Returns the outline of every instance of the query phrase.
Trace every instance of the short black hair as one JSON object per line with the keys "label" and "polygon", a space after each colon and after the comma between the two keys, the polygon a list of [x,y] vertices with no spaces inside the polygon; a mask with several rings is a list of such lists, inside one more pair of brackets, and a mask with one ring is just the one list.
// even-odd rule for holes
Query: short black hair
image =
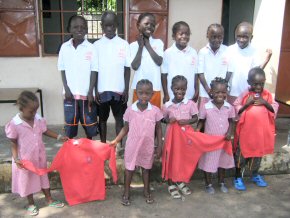
{"label": "short black hair", "polygon": [[109,16],[113,16],[114,18],[114,20],[118,26],[118,22],[117,15],[114,11],[106,10],[108,11],[103,12],[101,18],[101,23],[103,24],[106,17]]}
{"label": "short black hair", "polygon": [[243,22],[245,21],[241,22],[236,26],[235,31],[235,35],[236,33],[236,32],[240,27],[244,26],[249,28],[251,32],[252,35],[253,33],[253,25],[251,23],[247,22]]}
{"label": "short black hair", "polygon": [[191,33],[190,28],[188,24],[184,21],[180,21],[178,22],[177,22],[173,25],[172,30],[172,36],[174,37],[180,28],[181,26],[185,26],[189,29],[190,35]]}
{"label": "short black hair", "polygon": [[211,89],[214,89],[218,83],[219,84],[225,85],[226,89],[228,89],[228,82],[223,78],[219,77],[215,77],[215,79],[211,81],[210,85]]}
{"label": "short black hair", "polygon": [[87,22],[87,20],[82,16],[78,15],[74,15],[70,17],[68,23],[67,27],[67,31],[70,32],[71,22],[76,19],[78,19],[78,18],[83,20],[85,24],[87,29],[88,29]]}
{"label": "short black hair", "polygon": [[214,24],[210,24],[207,29],[207,35],[209,33],[211,29],[216,28],[220,28],[224,34],[224,29],[222,25],[217,23],[212,23]]}
{"label": "short black hair", "polygon": [[31,102],[39,102],[37,97],[33,92],[29,91],[26,91],[26,90],[22,92],[21,93],[18,98],[16,104],[17,105],[18,105],[20,110],[21,110],[26,107],[27,107],[27,105]]}
{"label": "short black hair", "polygon": [[154,15],[151,13],[148,12],[140,14],[138,18],[137,23],[138,24],[141,22],[144,17],[151,17],[155,20],[153,21],[156,21],[156,19]]}
{"label": "short black hair", "polygon": [[184,76],[180,75],[176,75],[178,76],[173,77],[171,83],[171,87],[172,87],[179,81],[185,81],[187,86],[187,80]]}
{"label": "short black hair", "polygon": [[152,82],[147,79],[143,79],[138,81],[136,86],[136,90],[141,86],[146,85],[150,86],[152,89],[153,91],[153,86]]}
{"label": "short black hair", "polygon": [[265,77],[266,79],[266,77],[265,73],[263,69],[259,67],[255,67],[251,69],[250,70],[248,74],[248,81],[252,81],[256,74],[257,75],[261,75]]}

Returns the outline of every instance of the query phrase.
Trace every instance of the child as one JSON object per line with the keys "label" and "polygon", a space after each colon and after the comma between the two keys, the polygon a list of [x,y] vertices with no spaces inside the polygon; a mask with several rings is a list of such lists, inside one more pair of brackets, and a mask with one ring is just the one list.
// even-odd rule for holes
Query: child
{"label": "child", "polygon": [[[227,96],[227,90],[228,86],[226,80],[217,76],[211,83],[210,85],[212,100],[204,104],[200,109],[199,114],[198,131],[204,127],[204,133],[211,135],[218,135],[225,136],[225,140],[231,140],[233,125],[233,119],[235,116],[235,112],[233,107],[227,102],[225,100]],[[212,185],[212,173],[216,173],[218,170],[218,182],[220,186],[220,190],[224,193],[228,193],[228,189],[225,184],[224,179],[225,169],[233,168],[235,166],[233,156],[226,153],[223,149],[219,149],[214,151],[206,153],[200,158],[198,167],[204,171],[205,179],[205,191],[210,194],[214,194],[215,191]]]}
{"label": "child", "polygon": [[266,187],[267,185],[263,177],[258,174],[259,167],[261,162],[261,159],[264,155],[273,153],[275,140],[275,116],[278,109],[278,105],[274,100],[270,92],[264,89],[265,79],[266,81],[265,72],[259,67],[250,69],[248,76],[248,83],[250,86],[249,90],[241,94],[234,103],[237,113],[241,116],[237,125],[235,140],[235,147],[237,148],[235,153],[236,171],[236,175],[234,181],[235,188],[242,191],[246,190],[242,177],[241,169],[244,170],[246,165],[248,164],[252,177],[251,179],[258,187]]}
{"label": "child", "polygon": [[59,54],[58,63],[58,68],[61,72],[64,89],[64,104],[65,126],[66,135],[71,139],[77,135],[79,121],[80,121],[85,131],[87,138],[92,139],[92,137],[97,135],[97,119],[96,104],[94,103],[93,94],[96,78],[96,72],[97,67],[96,60],[94,53],[93,45],[85,39],[88,29],[86,20],[80,16],[75,15],[70,18],[68,25],[68,30],[72,35],[72,39],[62,44]]}
{"label": "child", "polygon": [[[152,104],[160,108],[161,106],[161,82],[160,67],[162,63],[163,58],[163,50],[164,46],[163,42],[159,39],[155,39],[152,37],[153,31],[154,33],[156,23],[154,15],[150,13],[142,13],[138,18],[137,24],[137,28],[140,34],[139,35],[137,41],[130,44],[130,48],[131,54],[133,60],[131,64],[132,68],[135,72],[131,88],[135,89],[137,82],[142,79],[147,79],[151,81],[153,85],[153,95],[150,101]],[[136,90],[134,90],[133,99],[133,103],[138,99],[137,96]]]}
{"label": "child", "polygon": [[200,101],[199,108],[202,108],[204,104],[210,101],[211,97],[211,91],[209,83],[217,77],[226,78],[226,74],[228,69],[228,63],[226,54],[227,52],[227,46],[222,44],[224,36],[224,29],[222,25],[214,23],[210,25],[207,30],[208,44],[199,51],[198,56],[198,75],[201,83],[200,90]]}
{"label": "child", "polygon": [[153,94],[153,85],[149,80],[143,79],[138,82],[136,88],[138,99],[138,101],[134,102],[126,111],[124,115],[125,124],[119,134],[110,144],[115,145],[128,133],[128,137],[126,143],[124,160],[126,169],[125,174],[125,188],[121,203],[126,206],[130,206],[130,186],[133,174],[136,166],[140,166],[142,169],[142,174],[144,185],[144,196],[146,200],[146,203],[150,204],[154,202],[150,192],[149,176],[149,172],[152,167],[154,158],[154,135],[156,130],[158,147],[157,148],[157,157],[160,157],[161,153],[161,140],[162,136],[161,125],[161,120],[163,116],[159,108],[149,103],[150,100]]}
{"label": "child", "polygon": [[229,46],[228,54],[229,56],[229,67],[226,79],[227,81],[231,81],[231,86],[229,95],[227,100],[232,105],[235,99],[248,89],[248,85],[247,80],[248,73],[251,68],[259,66],[263,70],[271,58],[272,52],[269,48],[266,51],[266,56],[264,62],[261,62],[256,49],[251,45],[251,41],[253,37],[253,27],[250,23],[246,22],[241,22],[236,28],[235,32],[235,36],[236,44]]}
{"label": "child", "polygon": [[168,84],[170,84],[173,77],[177,75],[184,75],[188,82],[186,95],[185,95],[187,99],[192,99],[196,101],[198,94],[198,78],[196,73],[197,69],[197,54],[196,50],[189,46],[188,43],[190,39],[190,34],[191,34],[189,25],[185,21],[181,21],[174,24],[172,28],[172,36],[175,42],[172,46],[165,51],[162,66],[162,72],[161,77],[163,90],[164,94],[163,103],[164,103],[174,98],[174,96]]}
{"label": "child", "polygon": [[[176,122],[180,125],[185,127],[194,123],[197,122],[197,117],[198,111],[196,103],[191,100],[187,99],[185,96],[187,89],[187,80],[183,75],[178,75],[173,78],[171,84],[171,89],[173,93],[174,97],[172,100],[167,102],[162,108],[164,117],[163,121],[169,125]],[[181,198],[179,191],[184,195],[190,195],[191,191],[187,185],[181,181],[174,181],[175,183],[170,179],[168,179],[168,186],[169,184],[168,190],[171,196],[175,199]],[[165,153],[162,154],[165,155]]]}
{"label": "child", "polygon": [[42,190],[45,196],[48,206],[53,207],[60,208],[64,206],[63,202],[53,200],[50,193],[48,175],[39,176],[29,171],[22,169],[23,168],[21,160],[27,160],[32,161],[35,166],[41,168],[46,168],[47,164],[44,144],[42,140],[42,134],[59,140],[66,141],[68,138],[57,134],[47,128],[45,119],[36,113],[39,106],[39,102],[35,94],[29,91],[23,91],[18,98],[17,103],[19,107],[20,113],[15,116],[5,127],[6,136],[9,138],[12,144],[11,150],[13,159],[12,164],[12,192],[17,193],[22,197],[27,197],[28,201],[27,213],[33,217],[39,213],[38,207],[34,204],[33,194]]}
{"label": "child", "polygon": [[130,50],[128,42],[116,35],[116,29],[118,25],[117,15],[112,11],[105,11],[101,18],[101,24],[104,34],[102,38],[94,43],[98,62],[97,79],[95,91],[96,95],[96,101],[99,106],[100,138],[102,142],[106,143],[107,122],[110,112],[111,107],[115,120],[115,126],[116,134],[117,136],[124,124],[123,121],[123,115],[127,107],[130,73]]}

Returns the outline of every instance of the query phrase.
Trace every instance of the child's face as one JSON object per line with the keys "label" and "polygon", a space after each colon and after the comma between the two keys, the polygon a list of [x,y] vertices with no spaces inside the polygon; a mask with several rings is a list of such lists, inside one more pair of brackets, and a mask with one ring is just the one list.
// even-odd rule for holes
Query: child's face
{"label": "child's face", "polygon": [[116,36],[116,32],[117,24],[115,16],[111,15],[109,15],[105,17],[103,22],[102,24],[102,28],[104,33],[107,38],[111,39],[115,37]]}
{"label": "child's face", "polygon": [[224,35],[224,34],[221,28],[215,27],[211,27],[207,35],[208,41],[209,39],[209,44],[212,50],[214,51],[218,50],[223,41]]}
{"label": "child's face", "polygon": [[72,20],[70,25],[69,32],[72,34],[73,38],[74,39],[79,40],[83,40],[85,35],[86,35],[88,30],[87,31],[87,26],[84,20],[80,18],[76,17],[78,18],[76,18]]}
{"label": "child's face", "polygon": [[251,87],[250,86],[250,91],[252,91],[256,93],[262,93],[264,87],[265,81],[265,77],[263,75],[259,74],[254,74],[250,81],[249,79],[248,82]]}
{"label": "child's face", "polygon": [[156,25],[154,17],[150,16],[146,16],[139,22],[141,23],[137,24],[137,29],[138,27],[139,32],[143,34],[143,36],[148,38],[154,33],[155,29],[155,25]]}
{"label": "child's face", "polygon": [[252,37],[252,31],[250,27],[245,25],[246,26],[241,26],[236,30],[235,37],[237,43],[240,48],[243,49],[247,47],[251,41]]}
{"label": "child's face", "polygon": [[187,88],[187,84],[186,81],[182,80],[178,80],[180,81],[175,82],[171,88],[174,95],[174,98],[176,102],[181,102],[183,100],[186,93]]}
{"label": "child's face", "polygon": [[136,93],[137,91],[137,96],[140,104],[144,105],[148,103],[150,100],[153,94],[153,91],[152,86],[151,86],[147,84],[142,84],[144,85],[139,85],[137,88]]}
{"label": "child's face", "polygon": [[225,84],[221,84],[219,83],[217,84],[216,84],[212,90],[212,96],[214,103],[219,104],[223,104],[225,99],[226,99],[227,95],[227,88]]}
{"label": "child's face", "polygon": [[188,27],[184,25],[181,25],[176,33],[173,37],[176,43],[177,48],[181,50],[183,50],[187,45],[190,39],[190,31]]}
{"label": "child's face", "polygon": [[37,110],[39,107],[39,103],[34,101],[30,101],[27,105],[28,106],[26,106],[21,109],[22,115],[22,116],[25,120],[29,120],[30,121],[34,120],[34,118],[36,114]]}

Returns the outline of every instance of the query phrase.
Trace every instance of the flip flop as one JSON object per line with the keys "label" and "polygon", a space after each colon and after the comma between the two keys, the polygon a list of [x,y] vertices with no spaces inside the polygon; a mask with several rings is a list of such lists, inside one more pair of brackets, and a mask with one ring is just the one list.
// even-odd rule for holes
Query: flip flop
{"label": "flip flop", "polygon": [[39,211],[36,205],[31,205],[27,207],[26,210],[28,215],[33,216],[37,216],[39,213]]}
{"label": "flip flop", "polygon": [[144,195],[145,199],[145,201],[147,204],[151,204],[154,203],[154,199],[153,199],[151,194],[146,194],[148,195]]}
{"label": "flip flop", "polygon": [[50,207],[59,208],[63,208],[64,207],[64,203],[58,200],[56,200],[51,203],[47,205]]}
{"label": "flip flop", "polygon": [[129,197],[127,197],[124,195],[123,195],[121,200],[121,204],[125,206],[130,206],[131,204]]}

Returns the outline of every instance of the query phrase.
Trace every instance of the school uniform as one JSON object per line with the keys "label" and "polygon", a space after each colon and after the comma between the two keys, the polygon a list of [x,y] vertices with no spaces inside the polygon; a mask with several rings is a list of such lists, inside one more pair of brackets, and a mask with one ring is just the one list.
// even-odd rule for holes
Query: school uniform
{"label": "school uniform", "polygon": [[172,78],[178,75],[183,75],[187,80],[187,89],[185,97],[188,99],[192,99],[195,93],[195,83],[194,85],[195,79],[195,75],[197,72],[197,63],[198,59],[196,50],[189,46],[188,46],[182,50],[180,50],[176,47],[176,43],[173,44],[173,45],[164,52],[163,62],[161,67],[162,71],[162,74],[167,74],[167,83],[168,91],[170,99],[174,99],[174,95],[171,89],[171,86]]}
{"label": "school uniform", "polygon": [[[200,50],[198,54],[198,74],[199,74],[203,73],[206,81],[209,87],[212,80],[213,80],[217,77],[225,78],[228,70],[228,60],[227,53],[228,47],[222,44],[221,44],[219,49],[215,52],[212,50],[209,44],[208,44]],[[199,108],[204,107],[202,106],[210,100],[210,99],[209,95],[207,93],[202,84],[200,84],[199,94],[200,98],[200,104]]]}
{"label": "school uniform", "polygon": [[117,35],[111,39],[110,39],[103,35],[103,37],[95,42],[94,46],[96,53],[98,64],[98,90],[100,97],[101,104],[99,107],[99,116],[101,121],[107,121],[111,107],[114,117],[122,118],[123,115],[127,107],[127,104],[122,102],[122,97],[125,87],[125,81],[124,77],[125,67],[130,67],[131,61],[130,54],[130,50],[128,42],[124,40]]}
{"label": "school uniform", "polygon": [[[154,62],[145,46],[144,45],[142,52],[141,64],[140,64],[139,68],[135,71],[131,87],[134,91],[133,98],[133,102],[134,102],[138,99],[136,93],[136,86],[138,82],[142,79],[147,79],[151,81],[153,85],[153,89],[154,93],[150,101],[153,104],[160,108],[161,106],[161,77],[160,66],[156,65],[156,63]],[[163,57],[163,55],[164,43],[159,39],[155,39],[151,37],[150,36],[149,41],[149,42],[152,48],[159,56]],[[136,56],[139,46],[137,41],[130,43],[131,58],[132,56],[131,62],[133,61]]]}
{"label": "school uniform", "polygon": [[232,76],[230,80],[230,92],[228,98],[229,103],[233,104],[233,103],[237,97],[241,95],[242,93],[248,89],[248,82],[247,82],[249,70],[253,68],[253,67],[257,67],[260,66],[261,62],[258,55],[258,52],[250,43],[246,48],[242,49],[240,48],[237,43],[236,43],[228,47],[229,65],[229,70],[227,71],[232,72]]}
{"label": "school uniform", "polygon": [[[199,119],[205,119],[205,124],[204,133],[210,135],[225,136],[227,132],[229,127],[229,123],[228,119],[235,118],[235,113],[234,109],[229,103],[225,101],[222,107],[219,109],[210,101],[205,104],[200,108],[199,115]],[[205,153],[200,159],[199,162],[198,167],[204,171],[208,172],[213,173],[217,172],[218,168],[222,168],[227,169],[235,167],[234,160],[233,156],[227,153],[222,149],[217,150]]]}
{"label": "school uniform", "polygon": [[[88,104],[87,97],[89,89],[91,72],[97,70],[97,63],[95,57],[95,53],[92,44],[85,39],[76,49],[73,45],[73,39],[70,40],[62,44],[59,54],[58,61],[58,71],[65,71],[66,78],[68,86],[74,97],[73,101],[64,100],[65,128],[66,135],[71,138],[75,137],[77,135],[78,125],[79,120],[86,131],[87,136],[92,137],[97,135],[97,113],[96,104],[93,104],[89,110]],[[64,88],[62,93],[65,93]]]}

